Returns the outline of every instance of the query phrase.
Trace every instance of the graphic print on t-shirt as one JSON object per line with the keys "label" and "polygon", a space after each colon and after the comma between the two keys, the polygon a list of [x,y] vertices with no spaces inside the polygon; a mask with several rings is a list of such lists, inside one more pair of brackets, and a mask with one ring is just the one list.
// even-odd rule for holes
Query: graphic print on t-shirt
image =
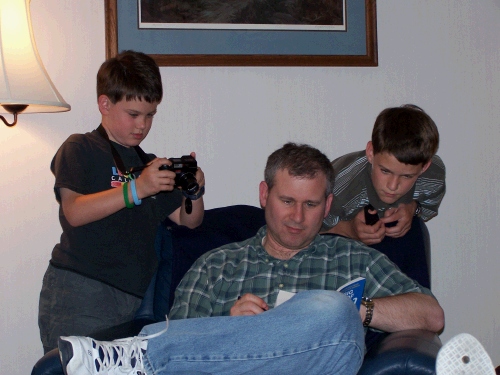
{"label": "graphic print on t-shirt", "polygon": [[125,183],[131,180],[130,179],[129,177],[122,174],[116,167],[112,167],[111,183],[111,187],[115,188],[120,187]]}

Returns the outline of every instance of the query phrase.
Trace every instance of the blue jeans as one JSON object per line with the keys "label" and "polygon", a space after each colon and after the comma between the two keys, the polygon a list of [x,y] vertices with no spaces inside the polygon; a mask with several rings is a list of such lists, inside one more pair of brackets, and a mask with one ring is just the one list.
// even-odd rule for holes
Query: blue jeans
{"label": "blue jeans", "polygon": [[[183,374],[187,375],[204,374],[228,375],[245,374],[293,374],[356,374],[362,364],[364,353],[364,331],[359,313],[352,301],[342,294],[334,291],[305,291],[299,293],[288,301],[273,309],[255,316],[196,318],[170,321],[168,330],[159,336],[149,340],[147,350],[144,356],[144,365],[148,374]],[[159,332],[165,328],[165,322],[145,326],[140,335],[149,335]]]}

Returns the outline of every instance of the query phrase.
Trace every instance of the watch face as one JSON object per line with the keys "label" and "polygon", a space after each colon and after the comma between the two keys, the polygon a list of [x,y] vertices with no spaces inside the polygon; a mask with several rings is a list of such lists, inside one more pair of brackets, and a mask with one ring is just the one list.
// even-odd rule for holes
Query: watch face
{"label": "watch face", "polygon": [[371,298],[363,297],[362,296],[362,300],[361,303],[365,306],[371,307],[369,306],[374,306],[374,303],[372,299]]}

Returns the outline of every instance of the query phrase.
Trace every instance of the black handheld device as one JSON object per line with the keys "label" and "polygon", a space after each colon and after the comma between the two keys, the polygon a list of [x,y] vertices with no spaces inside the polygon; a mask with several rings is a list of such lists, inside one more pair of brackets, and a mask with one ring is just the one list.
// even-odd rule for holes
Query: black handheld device
{"label": "black handheld device", "polygon": [[373,214],[369,212],[370,210],[372,211],[376,209],[370,204],[368,204],[368,205],[364,207],[365,221],[367,225],[374,225],[379,219],[378,213],[377,212],[373,213]]}

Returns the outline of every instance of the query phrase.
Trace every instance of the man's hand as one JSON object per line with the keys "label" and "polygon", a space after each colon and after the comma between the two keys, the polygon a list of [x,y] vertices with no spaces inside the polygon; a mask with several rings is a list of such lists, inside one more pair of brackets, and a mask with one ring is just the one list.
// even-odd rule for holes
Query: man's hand
{"label": "man's hand", "polygon": [[397,222],[396,225],[385,228],[385,234],[390,237],[397,238],[404,236],[410,229],[417,204],[415,201],[410,202],[412,203],[406,204],[401,203],[397,208],[392,208],[385,211],[384,217],[379,220],[385,224],[393,222]]}
{"label": "man's hand", "polygon": [[237,300],[233,306],[230,310],[230,316],[256,315],[268,310],[269,308],[266,302],[259,297],[253,294],[247,293]]}

